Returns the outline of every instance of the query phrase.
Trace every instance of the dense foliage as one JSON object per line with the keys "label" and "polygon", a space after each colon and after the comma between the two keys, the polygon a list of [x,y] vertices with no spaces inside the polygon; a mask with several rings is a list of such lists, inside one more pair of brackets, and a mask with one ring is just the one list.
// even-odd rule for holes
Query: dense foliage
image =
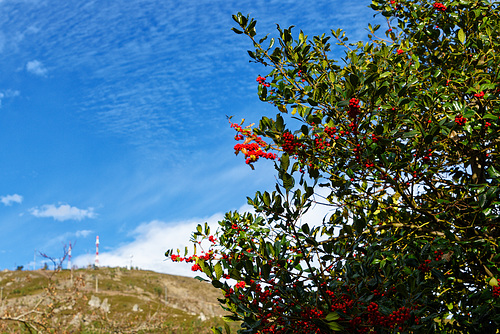
{"label": "dense foliage", "polygon": [[[192,237],[195,245],[210,239],[210,250],[186,259],[169,251],[165,254],[176,261],[194,261],[193,269],[202,271],[215,286],[225,293],[220,303],[232,313],[231,319],[242,321],[241,333],[495,333],[500,326],[499,248],[500,160],[500,32],[499,1],[461,0],[438,2],[426,0],[373,1],[371,8],[387,19],[388,29],[369,25],[368,42],[350,43],[342,30],[332,30],[331,34],[313,37],[278,27],[278,39],[257,38],[256,21],[240,14],[233,16],[238,25],[233,31],[250,37],[255,49],[249,52],[251,59],[270,70],[266,76],[257,78],[259,99],[277,106],[278,113],[275,118],[262,117],[257,128],[231,123],[241,141],[235,148],[251,166],[261,159],[275,159],[278,180],[275,192],[258,192],[248,202],[255,208],[253,213],[228,212],[213,237],[208,226],[199,226]],[[307,214],[322,205],[331,209],[321,221],[310,221]],[[340,47],[346,51],[340,62],[331,57]]]}

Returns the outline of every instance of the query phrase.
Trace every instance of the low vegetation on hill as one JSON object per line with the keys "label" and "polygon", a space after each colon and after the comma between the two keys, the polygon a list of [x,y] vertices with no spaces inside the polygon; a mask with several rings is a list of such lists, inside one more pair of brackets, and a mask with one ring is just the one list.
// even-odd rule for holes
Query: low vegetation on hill
{"label": "low vegetation on hill", "polygon": [[140,270],[129,270],[122,268],[100,268],[96,269],[63,270],[57,272],[44,270],[30,271],[5,271],[0,273],[0,333],[209,333],[209,327],[223,323],[224,312],[218,304],[217,298],[221,297],[220,292],[209,284],[190,278]]}

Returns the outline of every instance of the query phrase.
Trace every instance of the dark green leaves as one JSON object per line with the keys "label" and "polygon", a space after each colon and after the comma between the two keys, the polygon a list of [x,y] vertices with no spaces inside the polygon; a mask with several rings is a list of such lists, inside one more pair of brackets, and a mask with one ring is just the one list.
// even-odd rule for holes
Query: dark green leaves
{"label": "dark green leaves", "polygon": [[[232,18],[239,24],[233,31],[249,36],[255,49],[249,52],[250,59],[270,70],[265,77],[270,86],[259,83],[258,97],[278,108],[275,120],[264,116],[253,133],[264,138],[259,146],[262,151],[278,153],[275,166],[279,177],[274,192],[259,192],[249,201],[256,214],[228,214],[220,224],[220,254],[200,264],[213,283],[227,294],[230,287],[223,279],[223,271],[245,284],[223,300],[236,319],[244,319],[245,332],[260,332],[263,328],[263,313],[272,311],[284,331],[296,331],[296,318],[321,331],[341,331],[350,325],[346,319],[362,319],[358,327],[389,333],[402,325],[407,332],[450,332],[451,327],[457,330],[489,332],[481,325],[490,323],[496,331],[499,306],[485,280],[488,275],[498,277],[500,265],[498,224],[500,205],[498,150],[500,131],[498,91],[500,42],[498,7],[484,1],[458,1],[440,4],[419,1],[372,1],[371,7],[389,19],[393,30],[375,37],[376,27],[369,26],[369,42],[347,44],[346,32],[331,30],[338,46],[347,50],[341,64],[336,64],[328,37],[324,35],[310,37],[278,26],[279,38],[264,47],[268,37],[255,38],[255,21],[238,13]],[[374,302],[385,317],[406,306],[411,314],[411,320],[391,327],[369,322],[367,306]],[[353,306],[345,309],[345,319],[332,306],[340,302],[353,301]],[[198,227],[194,235],[203,245],[208,232]],[[321,310],[323,318],[308,318],[306,310]],[[271,297],[263,300],[256,287],[257,282]],[[359,100],[359,111],[350,103],[351,99]]]}

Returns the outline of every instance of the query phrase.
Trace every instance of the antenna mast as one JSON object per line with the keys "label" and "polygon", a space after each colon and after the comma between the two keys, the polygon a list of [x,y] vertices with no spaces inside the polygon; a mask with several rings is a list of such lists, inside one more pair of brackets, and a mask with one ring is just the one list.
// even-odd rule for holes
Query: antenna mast
{"label": "antenna mast", "polygon": [[95,267],[99,267],[99,236],[96,236],[96,248],[95,263]]}
{"label": "antenna mast", "polygon": [[68,269],[72,270],[72,265],[71,261],[72,257],[71,253],[72,251],[72,246],[70,242],[68,250]]}

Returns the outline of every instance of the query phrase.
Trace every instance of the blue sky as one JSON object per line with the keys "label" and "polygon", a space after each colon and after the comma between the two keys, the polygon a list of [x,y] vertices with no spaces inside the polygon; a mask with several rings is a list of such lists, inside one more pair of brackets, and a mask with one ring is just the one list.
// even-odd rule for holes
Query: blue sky
{"label": "blue sky", "polygon": [[[234,130],[229,128],[226,115],[257,122],[261,114],[274,115],[275,110],[257,99],[255,77],[267,74],[264,67],[249,62],[247,51],[251,46],[250,40],[229,30],[234,26],[231,16],[239,11],[258,19],[257,32],[262,36],[268,33],[275,34],[276,23],[283,27],[294,25],[310,36],[339,28],[345,29],[352,40],[365,39],[367,23],[375,20],[368,1],[350,0],[317,1],[307,7],[303,1],[224,1],[116,0],[110,1],[0,0],[0,228],[0,268],[14,269],[22,264],[25,268],[41,267],[42,259],[33,255],[40,251],[56,258],[62,254],[63,245],[73,243],[73,263],[82,266],[93,263],[96,234],[100,237],[100,260],[102,265],[119,266],[131,265],[168,273],[189,275],[189,270],[164,261],[164,250],[188,244],[189,235],[196,223],[211,222],[214,226],[226,211],[244,208],[247,196],[252,196],[255,191],[274,188],[274,178],[272,163],[258,163],[254,172],[244,164],[243,158],[234,156]],[[339,46],[338,57],[344,54]]]}

